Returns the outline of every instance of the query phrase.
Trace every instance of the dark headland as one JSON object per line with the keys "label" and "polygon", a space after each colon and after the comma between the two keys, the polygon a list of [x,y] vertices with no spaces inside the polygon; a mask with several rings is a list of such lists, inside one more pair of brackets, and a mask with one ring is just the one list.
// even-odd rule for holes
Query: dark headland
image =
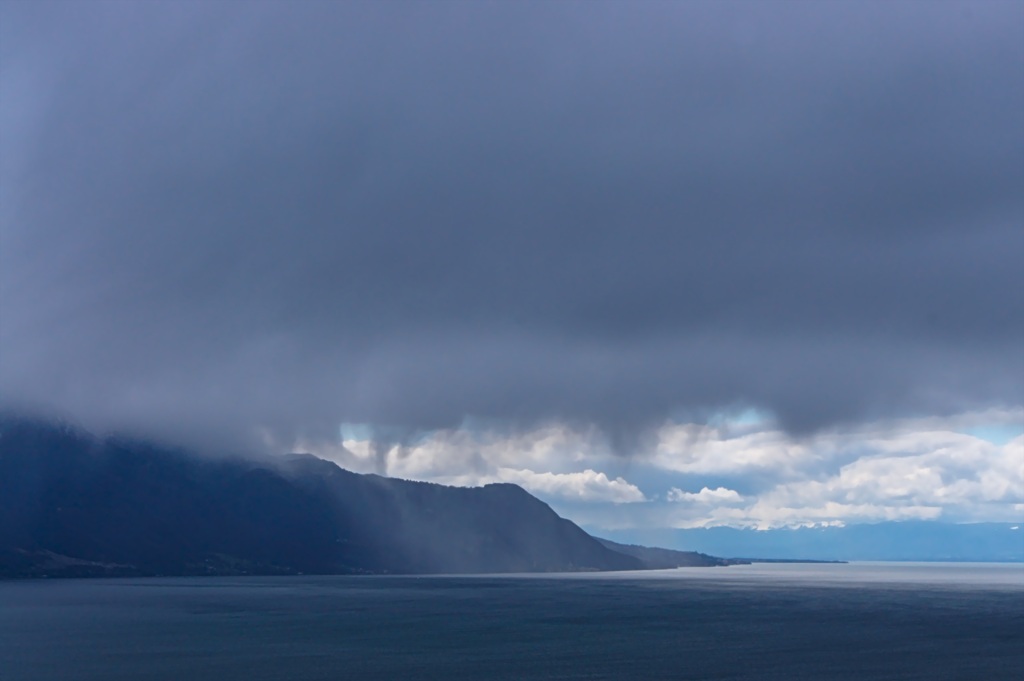
{"label": "dark headland", "polygon": [[720,566],[738,563],[700,553],[624,545],[595,538],[516,485],[500,484],[464,488],[357,474],[310,455],[292,455],[264,460],[207,458],[141,441],[115,437],[100,438],[68,425],[7,416],[0,421],[0,578],[168,575],[504,573],[631,570],[694,566]]}

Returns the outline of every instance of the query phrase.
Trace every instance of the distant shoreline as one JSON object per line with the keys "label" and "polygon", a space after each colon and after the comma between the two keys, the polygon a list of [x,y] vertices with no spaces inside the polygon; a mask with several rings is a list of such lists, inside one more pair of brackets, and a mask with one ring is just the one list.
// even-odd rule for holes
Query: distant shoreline
{"label": "distant shoreline", "polygon": [[790,564],[847,564],[851,561],[843,560],[829,560],[807,559],[782,559],[760,558],[729,558],[728,561],[738,561],[733,564],[762,564],[767,563]]}

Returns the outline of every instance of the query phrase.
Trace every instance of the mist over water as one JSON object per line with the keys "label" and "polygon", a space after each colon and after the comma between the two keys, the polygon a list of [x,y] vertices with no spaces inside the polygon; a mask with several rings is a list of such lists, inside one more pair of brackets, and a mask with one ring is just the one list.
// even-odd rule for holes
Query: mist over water
{"label": "mist over water", "polygon": [[[655,570],[639,572],[585,573],[564,574],[557,577],[570,580],[676,581],[684,581],[696,587],[723,588],[743,586],[758,588],[806,587],[889,588],[912,590],[972,590],[1001,589],[1024,592],[1024,563],[906,562],[859,561],[846,563],[758,563],[730,566],[726,569],[715,567],[697,567],[673,570]],[[517,576],[524,579],[551,579],[551,575],[534,574]]]}
{"label": "mist over water", "polygon": [[0,667],[5,681],[127,680],[428,679],[478,678],[485,679],[1012,679],[1024,668],[1024,568],[1018,565],[853,564],[849,565],[762,565],[636,573],[542,576],[214,578],[9,582],[0,584]]}

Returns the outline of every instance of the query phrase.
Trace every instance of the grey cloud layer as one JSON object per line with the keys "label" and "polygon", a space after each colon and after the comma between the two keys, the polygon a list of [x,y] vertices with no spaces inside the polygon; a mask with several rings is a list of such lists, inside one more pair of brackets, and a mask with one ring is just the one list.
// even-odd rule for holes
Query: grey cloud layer
{"label": "grey cloud layer", "polygon": [[953,3],[402,4],[300,3],[3,4],[0,380],[4,399],[49,404],[95,422],[242,433],[259,424],[278,430],[331,430],[342,419],[430,427],[456,423],[466,414],[521,420],[564,418],[629,425],[742,401],[772,409],[794,430],[878,416],[1024,402],[1024,11],[1018,3]]}

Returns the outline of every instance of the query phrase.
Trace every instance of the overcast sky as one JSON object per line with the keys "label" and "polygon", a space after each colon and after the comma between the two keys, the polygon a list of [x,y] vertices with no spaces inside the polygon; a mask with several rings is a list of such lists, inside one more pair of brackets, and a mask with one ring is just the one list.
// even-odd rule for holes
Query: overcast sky
{"label": "overcast sky", "polygon": [[[129,428],[204,446],[246,448],[338,444],[339,424],[371,424],[379,437],[419,446],[438,433],[499,432],[514,455],[521,438],[549,427],[606,444],[616,457],[655,456],[677,427],[706,427],[723,414],[755,414],[767,431],[800,447],[887,424],[966,418],[980,428],[1017,423],[1024,403],[1024,4],[1017,2],[279,2],[1,2],[0,26],[0,401],[55,411],[95,429]],[[564,466],[554,454],[542,469],[502,463],[497,469],[553,475]],[[994,414],[986,426],[962,415]]]}

